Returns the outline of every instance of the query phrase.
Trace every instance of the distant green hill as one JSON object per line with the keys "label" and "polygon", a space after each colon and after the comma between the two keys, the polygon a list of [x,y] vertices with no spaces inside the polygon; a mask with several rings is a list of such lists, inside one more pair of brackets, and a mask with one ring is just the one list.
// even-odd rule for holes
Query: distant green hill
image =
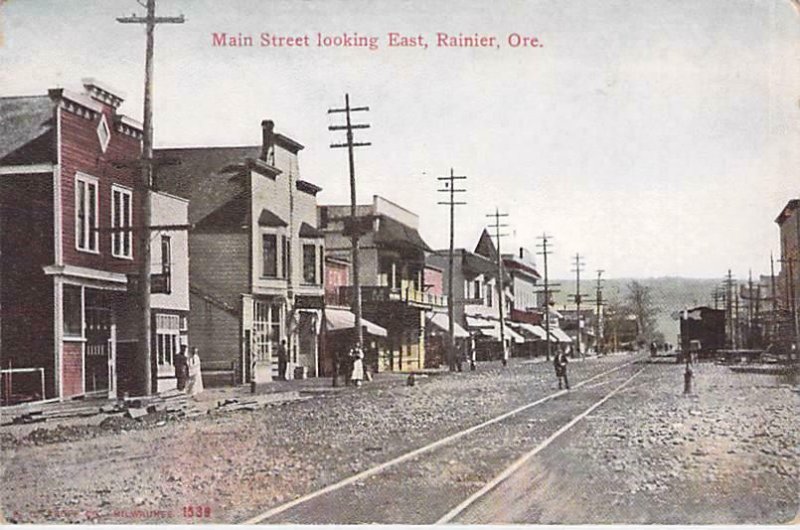
{"label": "distant green hill", "polygon": [[[670,316],[675,312],[688,307],[703,305],[713,306],[713,290],[721,284],[721,280],[672,277],[662,277],[658,278],[635,279],[635,280],[650,288],[653,303],[659,310],[657,317],[658,330],[664,333],[667,341],[676,341],[679,330],[679,322]],[[626,285],[634,279],[628,278],[618,278],[604,280],[603,296],[606,301],[621,301],[627,291]],[[570,280],[553,280],[560,284],[560,292],[553,294],[556,309],[563,308],[565,304],[572,305],[568,296],[575,293],[575,279]],[[594,300],[596,283],[593,279],[581,280],[581,290],[584,295]]]}

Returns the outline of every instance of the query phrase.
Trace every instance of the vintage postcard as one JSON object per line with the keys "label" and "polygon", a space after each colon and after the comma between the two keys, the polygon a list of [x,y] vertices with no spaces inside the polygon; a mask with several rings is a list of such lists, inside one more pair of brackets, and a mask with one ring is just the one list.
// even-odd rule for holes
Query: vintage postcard
{"label": "vintage postcard", "polygon": [[0,0],[0,522],[8,524],[77,523],[126,524],[797,524],[800,499],[800,351],[800,0],[465,0],[458,2],[411,0]]}

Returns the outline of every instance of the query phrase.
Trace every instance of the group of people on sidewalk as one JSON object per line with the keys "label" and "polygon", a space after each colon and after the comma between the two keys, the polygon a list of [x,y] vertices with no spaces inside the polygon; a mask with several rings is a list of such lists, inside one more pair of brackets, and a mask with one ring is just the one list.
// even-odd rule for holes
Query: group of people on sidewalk
{"label": "group of people on sidewalk", "polygon": [[187,357],[187,345],[182,345],[180,351],[175,354],[174,360],[175,372],[178,390],[184,390],[189,396],[194,396],[202,392],[204,388],[202,379],[201,362],[198,348],[193,346],[191,355]]}

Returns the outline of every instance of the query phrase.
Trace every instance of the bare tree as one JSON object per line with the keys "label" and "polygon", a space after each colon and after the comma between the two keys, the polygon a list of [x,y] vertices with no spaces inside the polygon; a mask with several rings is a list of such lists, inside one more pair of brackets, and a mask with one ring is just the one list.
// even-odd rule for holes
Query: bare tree
{"label": "bare tree", "polygon": [[637,326],[637,342],[641,344],[650,342],[663,335],[658,334],[656,327],[656,316],[659,311],[652,301],[651,288],[635,280],[631,280],[626,286],[628,291],[625,298],[625,304],[635,318]]}

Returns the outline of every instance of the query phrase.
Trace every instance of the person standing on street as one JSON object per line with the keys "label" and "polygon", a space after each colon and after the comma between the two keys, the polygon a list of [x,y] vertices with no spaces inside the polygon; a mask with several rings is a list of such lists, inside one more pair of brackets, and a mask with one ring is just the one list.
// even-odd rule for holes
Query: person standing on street
{"label": "person standing on street", "polygon": [[357,344],[351,351],[350,355],[351,357],[352,367],[350,379],[356,387],[360,387],[365,376],[363,362],[364,356],[362,348],[360,344]]}
{"label": "person standing on street", "polygon": [[282,380],[286,380],[286,372],[288,361],[288,354],[286,346],[286,341],[284,338],[280,343],[277,350],[278,362],[278,379]]}
{"label": "person standing on street", "polygon": [[201,363],[198,347],[193,347],[191,356],[188,360],[188,382],[186,387],[186,391],[189,396],[195,396],[203,391],[204,387],[202,379]]}
{"label": "person standing on street", "polygon": [[558,381],[558,388],[562,390],[562,378],[564,386],[567,390],[570,388],[567,375],[567,369],[568,357],[563,351],[559,351],[554,357],[554,365],[555,371]]}
{"label": "person standing on street", "polygon": [[181,345],[179,352],[175,354],[173,361],[174,362],[177,390],[183,390],[185,389],[188,377],[188,372],[187,345]]}

